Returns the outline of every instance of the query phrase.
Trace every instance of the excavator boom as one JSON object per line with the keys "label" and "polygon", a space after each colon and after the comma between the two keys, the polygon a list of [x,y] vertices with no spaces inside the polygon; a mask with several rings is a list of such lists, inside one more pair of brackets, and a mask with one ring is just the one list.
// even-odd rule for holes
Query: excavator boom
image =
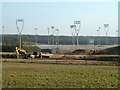
{"label": "excavator boom", "polygon": [[16,50],[17,58],[23,57],[21,58],[26,58],[27,52],[23,49],[19,49],[21,48],[16,47]]}

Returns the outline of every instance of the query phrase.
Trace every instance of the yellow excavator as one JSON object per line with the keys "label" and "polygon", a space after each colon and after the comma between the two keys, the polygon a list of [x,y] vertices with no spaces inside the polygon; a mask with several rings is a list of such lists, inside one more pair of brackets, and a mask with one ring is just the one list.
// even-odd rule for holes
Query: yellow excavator
{"label": "yellow excavator", "polygon": [[27,53],[28,52],[23,49],[21,49],[17,47],[16,46],[16,50],[17,58],[19,58],[26,59],[28,55]]}
{"label": "yellow excavator", "polygon": [[93,50],[89,50],[91,51],[87,54],[90,55],[106,55],[107,54],[107,50],[97,50],[91,49]]}
{"label": "yellow excavator", "polygon": [[16,49],[17,58],[25,59],[30,58],[41,58],[42,60],[42,52],[38,53],[40,52],[33,52],[33,54],[29,54],[26,50],[18,48],[17,46]]}

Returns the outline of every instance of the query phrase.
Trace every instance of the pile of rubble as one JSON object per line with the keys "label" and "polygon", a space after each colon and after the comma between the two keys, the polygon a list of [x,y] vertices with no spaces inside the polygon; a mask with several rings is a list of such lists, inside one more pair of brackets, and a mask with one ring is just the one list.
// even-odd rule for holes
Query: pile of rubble
{"label": "pile of rubble", "polygon": [[106,51],[107,49],[107,54],[110,55],[120,55],[120,46],[115,46],[117,47],[113,47],[105,49]]}

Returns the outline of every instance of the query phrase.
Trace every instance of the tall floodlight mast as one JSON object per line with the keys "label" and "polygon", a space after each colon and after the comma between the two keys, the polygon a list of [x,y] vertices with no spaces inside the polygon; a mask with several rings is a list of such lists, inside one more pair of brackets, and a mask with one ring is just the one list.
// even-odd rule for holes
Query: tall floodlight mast
{"label": "tall floodlight mast", "polygon": [[106,35],[106,47],[108,43],[107,42],[107,36],[109,29],[109,24],[104,24],[104,28]]}
{"label": "tall floodlight mast", "polygon": [[50,42],[49,41],[49,31],[50,33],[49,28],[47,28],[48,32],[48,46]]}
{"label": "tall floodlight mast", "polygon": [[75,29],[76,34],[77,38],[77,46],[79,46],[79,37],[78,37],[80,30],[81,25],[81,21],[74,21],[74,25],[76,26]]}
{"label": "tall floodlight mast", "polygon": [[59,44],[59,28],[58,30],[58,46]]}
{"label": "tall floodlight mast", "polygon": [[56,31],[56,45],[59,45],[59,29],[54,30]]}
{"label": "tall floodlight mast", "polygon": [[75,31],[75,27],[77,26],[73,25],[70,25],[72,36],[72,45],[74,45],[74,41]]}
{"label": "tall floodlight mast", "polygon": [[16,19],[16,26],[18,31],[19,39],[19,48],[21,48],[21,36],[24,25],[24,20],[22,19]]}
{"label": "tall floodlight mast", "polygon": [[120,31],[116,30],[116,40],[117,40],[116,44],[118,45],[118,32]]}
{"label": "tall floodlight mast", "polygon": [[[99,30],[97,30],[97,36],[99,36]],[[97,45],[100,45],[98,43],[98,39],[97,41]]]}
{"label": "tall floodlight mast", "polygon": [[116,37],[118,37],[118,30],[116,30]]}
{"label": "tall floodlight mast", "polygon": [[[100,36],[100,30],[101,28],[99,26],[99,38]],[[101,41],[100,37],[99,40],[99,46],[101,42]]]}
{"label": "tall floodlight mast", "polygon": [[37,32],[38,28],[35,28],[35,32],[36,40],[36,46],[37,44]]}
{"label": "tall floodlight mast", "polygon": [[4,45],[4,31],[5,27],[3,25],[2,27],[2,45]]}
{"label": "tall floodlight mast", "polygon": [[51,28],[53,31],[53,46],[54,44],[54,26],[51,27]]}
{"label": "tall floodlight mast", "polygon": [[[97,33],[98,39],[100,35],[100,26],[98,30],[97,29]],[[99,46],[100,44],[100,40],[99,38],[98,41],[97,45]]]}

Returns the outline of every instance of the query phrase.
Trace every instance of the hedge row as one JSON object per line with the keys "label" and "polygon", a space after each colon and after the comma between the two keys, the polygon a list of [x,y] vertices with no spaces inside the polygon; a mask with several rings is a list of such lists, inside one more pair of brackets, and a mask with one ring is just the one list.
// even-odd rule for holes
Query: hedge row
{"label": "hedge row", "polygon": [[[16,51],[15,47],[16,49],[17,45],[2,45],[2,52],[15,52]],[[29,52],[40,52],[42,50],[38,47],[36,46],[22,46],[22,50],[23,49]]]}

